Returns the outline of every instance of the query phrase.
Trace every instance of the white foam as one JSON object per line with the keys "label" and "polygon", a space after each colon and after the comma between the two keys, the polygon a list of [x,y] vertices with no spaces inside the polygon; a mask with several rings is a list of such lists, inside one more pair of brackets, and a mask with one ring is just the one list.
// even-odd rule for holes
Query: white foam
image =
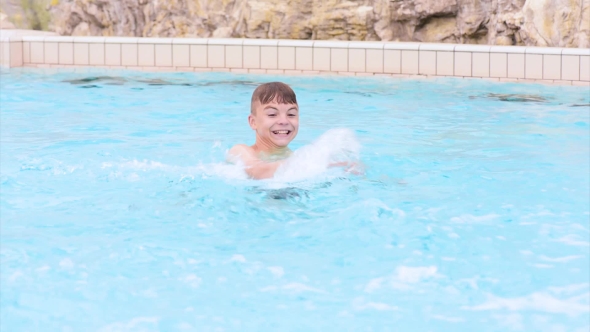
{"label": "white foam", "polygon": [[367,303],[360,305],[359,305],[354,309],[360,310],[371,309],[379,311],[396,311],[400,309],[396,306],[392,306],[385,303],[375,302],[367,302]]}
{"label": "white foam", "polygon": [[281,290],[291,293],[296,293],[294,294],[305,292],[322,293],[326,293],[323,290],[311,287],[301,283],[290,283],[279,287],[277,286],[268,286],[261,289],[259,290],[262,292],[271,292]]}
{"label": "white foam", "polygon": [[[136,160],[132,160],[118,163],[114,162],[106,162],[101,165],[101,169],[114,168],[113,172],[111,173],[111,177],[118,178],[122,178],[129,181],[138,181],[142,176],[137,172],[149,172],[158,171],[166,173],[179,175],[180,180],[189,179],[215,177],[225,179],[239,179],[243,180],[247,179],[247,175],[241,165],[228,164],[224,163],[211,163],[185,167],[165,164],[160,162],[146,160],[140,161]],[[129,171],[132,173],[124,173],[120,171]]]}
{"label": "white foam", "polygon": [[435,319],[449,322],[454,323],[462,322],[465,320],[462,318],[458,317],[454,317],[442,315],[432,315],[431,317]]}
{"label": "white foam", "polygon": [[404,283],[417,283],[424,279],[433,277],[438,276],[437,271],[437,266],[419,267],[414,267],[400,266],[397,270],[397,280]]}
{"label": "white foam", "polygon": [[283,276],[284,274],[284,270],[282,267],[278,266],[274,266],[266,268],[274,275],[274,276],[279,278]]}
{"label": "white foam", "polygon": [[316,177],[326,171],[332,163],[345,162],[355,162],[359,160],[361,146],[352,130],[343,128],[335,128],[327,131],[315,141],[295,151],[277,171],[274,178],[275,181],[295,182]]}
{"label": "white foam", "polygon": [[560,287],[549,287],[548,290],[553,293],[556,294],[571,294],[577,292],[577,291],[586,290],[590,288],[590,284],[586,283],[583,283],[579,284],[572,284]]}
{"label": "white foam", "polygon": [[186,283],[187,284],[193,288],[198,288],[200,285],[202,281],[202,279],[194,274],[190,274],[186,276],[178,279],[179,280]]}
{"label": "white foam", "polygon": [[[337,169],[332,172],[327,172],[330,164],[341,162],[358,163],[361,146],[352,130],[343,128],[335,128],[327,131],[313,142],[296,150],[276,172],[274,178],[259,183],[271,188],[280,188],[290,183],[313,179],[323,175],[322,180],[342,175],[342,171]],[[194,166],[177,166],[149,160],[129,160],[121,162],[104,162],[100,165],[101,169],[113,169],[109,177],[123,179],[129,181],[137,181],[143,178],[143,172],[152,172],[156,171],[178,175],[181,180],[187,178],[191,179],[212,177],[227,180],[248,180],[248,176],[244,170],[244,165],[240,163],[230,164],[224,162],[216,163],[204,163]]]}
{"label": "white foam", "polygon": [[242,255],[238,254],[235,255],[234,254],[230,260],[230,261],[235,262],[244,263],[246,262],[246,258]]}
{"label": "white foam", "polygon": [[137,330],[141,327],[141,330],[145,330],[146,325],[156,328],[160,318],[158,317],[136,317],[126,322],[116,322],[103,327],[98,330],[102,332],[126,331],[133,330]]}
{"label": "white foam", "polygon": [[565,236],[560,238],[553,241],[563,243],[567,245],[576,246],[582,246],[587,247],[585,246],[590,246],[590,242],[589,242],[578,240],[576,235],[567,235]]}
{"label": "white foam", "polygon": [[75,264],[73,263],[71,259],[67,258],[66,258],[62,260],[61,260],[59,264],[60,267],[68,269],[71,268],[73,268]]}
{"label": "white foam", "polygon": [[395,273],[393,275],[385,277],[381,277],[370,280],[368,284],[364,287],[365,292],[372,292],[382,288],[384,284],[398,290],[408,290],[412,288],[412,285],[417,284],[425,280],[443,277],[443,275],[439,274],[436,266],[411,267],[407,266],[398,266]]}
{"label": "white foam", "polygon": [[556,298],[546,293],[534,293],[527,296],[514,298],[503,298],[494,296],[490,296],[486,302],[479,305],[468,307],[462,307],[465,309],[477,311],[495,310],[499,310],[503,309],[511,311],[517,311],[528,310],[552,313],[558,313],[573,316],[590,312],[590,309],[587,304],[579,303],[571,299],[565,300]]}
{"label": "white foam", "polygon": [[580,255],[573,255],[561,257],[549,257],[542,255],[538,257],[543,261],[554,262],[568,262],[570,261],[579,259],[584,257]]}
{"label": "white foam", "polygon": [[479,216],[475,216],[470,214],[465,214],[460,216],[451,218],[451,221],[457,223],[465,223],[469,224],[482,223],[486,223],[492,221],[493,221],[499,217],[499,215],[495,214],[491,214]]}

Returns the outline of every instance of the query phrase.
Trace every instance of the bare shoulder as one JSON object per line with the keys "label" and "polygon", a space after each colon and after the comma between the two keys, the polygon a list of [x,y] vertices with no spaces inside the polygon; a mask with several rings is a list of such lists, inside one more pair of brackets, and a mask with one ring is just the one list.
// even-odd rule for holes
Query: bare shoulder
{"label": "bare shoulder", "polygon": [[238,160],[242,160],[243,162],[247,162],[254,158],[254,151],[251,147],[244,144],[239,144],[234,146],[228,151],[227,156],[227,161],[232,163],[236,163]]}

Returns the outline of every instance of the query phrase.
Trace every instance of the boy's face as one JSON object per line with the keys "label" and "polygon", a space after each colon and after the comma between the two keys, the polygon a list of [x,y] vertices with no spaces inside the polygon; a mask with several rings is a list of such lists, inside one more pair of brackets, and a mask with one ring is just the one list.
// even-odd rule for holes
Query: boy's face
{"label": "boy's face", "polygon": [[294,139],[298,132],[299,118],[299,114],[298,105],[294,104],[280,104],[273,101],[267,104],[263,104],[256,102],[254,113],[250,114],[248,118],[251,128],[256,131],[257,139],[262,141],[266,145],[270,147],[285,147]]}

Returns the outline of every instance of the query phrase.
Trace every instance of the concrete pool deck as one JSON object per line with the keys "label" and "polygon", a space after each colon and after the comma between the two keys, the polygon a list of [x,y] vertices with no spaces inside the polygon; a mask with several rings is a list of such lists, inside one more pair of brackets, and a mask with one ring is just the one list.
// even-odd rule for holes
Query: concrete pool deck
{"label": "concrete pool deck", "polygon": [[324,74],[333,75],[410,77],[438,77],[481,78],[499,81],[526,82],[590,86],[590,48],[560,48],[400,42],[294,40],[194,38],[81,37],[59,36],[53,33],[25,30],[0,30],[0,65],[4,68],[24,67],[43,68],[101,68],[158,71],[177,71],[190,72],[211,71],[245,73],[295,75],[299,74],[316,75]]}

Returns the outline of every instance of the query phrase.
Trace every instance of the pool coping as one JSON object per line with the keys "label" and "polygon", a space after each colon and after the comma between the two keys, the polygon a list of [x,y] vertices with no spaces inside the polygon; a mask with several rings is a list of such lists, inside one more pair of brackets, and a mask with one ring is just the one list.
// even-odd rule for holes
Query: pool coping
{"label": "pool coping", "polygon": [[164,38],[59,36],[53,33],[24,30],[0,30],[0,65],[4,68],[24,67],[45,68],[72,68],[79,71],[88,68],[99,68],[161,71],[205,72],[209,71],[282,75],[337,75],[360,76],[481,78],[498,81],[527,82],[590,86],[590,48],[563,48],[403,42],[301,40],[242,39],[234,38]]}

